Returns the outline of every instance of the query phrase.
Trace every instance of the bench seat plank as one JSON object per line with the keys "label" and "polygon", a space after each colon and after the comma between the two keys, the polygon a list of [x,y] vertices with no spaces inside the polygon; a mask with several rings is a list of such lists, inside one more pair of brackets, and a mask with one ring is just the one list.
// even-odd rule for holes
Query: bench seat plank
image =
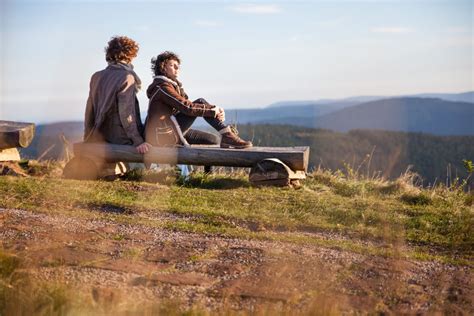
{"label": "bench seat plank", "polygon": [[21,147],[25,148],[29,146],[34,136],[35,132],[35,125],[32,123],[28,123],[8,121],[0,120],[0,150],[3,149]]}
{"label": "bench seat plank", "polygon": [[309,156],[309,147],[255,147],[244,149],[225,149],[214,146],[204,146],[202,145],[186,147],[153,147],[147,154],[143,155],[137,153],[134,146],[97,143],[76,143],[74,146],[74,152],[75,156],[108,162],[142,162],[157,163],[198,165],[221,166],[244,167],[252,167],[264,159],[271,158],[278,158],[293,170],[307,171]]}

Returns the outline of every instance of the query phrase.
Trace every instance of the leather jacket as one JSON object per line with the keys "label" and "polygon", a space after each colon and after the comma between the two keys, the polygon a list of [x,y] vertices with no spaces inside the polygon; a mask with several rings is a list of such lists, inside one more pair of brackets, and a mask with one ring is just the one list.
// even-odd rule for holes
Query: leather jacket
{"label": "leather jacket", "polygon": [[189,100],[180,83],[172,80],[164,76],[157,76],[147,90],[147,95],[149,99],[149,106],[145,129],[145,135],[146,141],[154,146],[163,146],[186,145],[178,124],[173,116],[180,112],[190,116],[215,117],[216,113],[215,106],[210,104],[194,103]]}

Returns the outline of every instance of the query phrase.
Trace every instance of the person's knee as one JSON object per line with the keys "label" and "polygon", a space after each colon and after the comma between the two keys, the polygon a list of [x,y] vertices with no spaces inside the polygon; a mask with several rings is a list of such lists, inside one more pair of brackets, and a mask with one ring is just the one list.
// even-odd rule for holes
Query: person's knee
{"label": "person's knee", "polygon": [[203,98],[199,98],[197,99],[192,103],[206,104],[210,104]]}

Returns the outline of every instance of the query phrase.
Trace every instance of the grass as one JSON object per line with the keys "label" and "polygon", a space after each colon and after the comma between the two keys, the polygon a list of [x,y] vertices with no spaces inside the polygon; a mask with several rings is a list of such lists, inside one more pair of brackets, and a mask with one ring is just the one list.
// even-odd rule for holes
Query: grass
{"label": "grass", "polygon": [[[169,173],[154,174],[136,172],[114,182],[65,180],[45,174],[39,177],[0,177],[0,208],[29,210],[35,213],[58,214],[89,219],[102,219],[120,223],[208,235],[214,235],[246,239],[267,240],[334,248],[367,255],[429,261],[434,260],[472,267],[474,243],[474,211],[472,194],[466,193],[458,186],[426,189],[415,186],[413,175],[407,174],[392,182],[375,177],[369,178],[352,173],[332,172],[325,170],[315,170],[304,182],[300,189],[266,187],[252,188],[245,173],[192,174],[187,181]],[[54,315],[91,313],[85,306],[108,306],[107,314],[113,310],[115,301],[108,305],[91,301],[93,297],[77,297],[72,289],[63,285],[34,281],[23,269],[21,259],[0,249],[0,314],[35,314]],[[144,306],[122,306],[116,314],[207,315],[199,309],[181,310],[177,302],[170,301]],[[142,256],[144,248],[132,247],[123,253],[124,257],[133,260]],[[116,242],[124,241],[127,237],[118,233],[107,237]],[[194,261],[213,256],[211,252],[189,258]],[[31,164],[37,170],[47,170],[39,165]],[[320,234],[332,236],[332,238],[321,238]],[[51,262],[49,268],[59,263]]]}
{"label": "grass", "polygon": [[[284,232],[282,239],[291,233],[318,231],[342,234],[354,238],[353,249],[357,251],[358,240],[372,239],[389,244],[402,238],[404,243],[410,243],[429,254],[434,248],[448,260],[452,259],[450,254],[471,256],[474,245],[472,204],[466,202],[471,196],[458,188],[454,189],[439,187],[432,189],[424,189],[414,186],[409,179],[399,179],[395,181],[348,177],[341,173],[318,170],[309,176],[300,190],[267,187],[261,188],[251,187],[244,174],[227,175],[223,174],[207,175],[200,173],[193,174],[187,182],[181,179],[170,185],[132,181],[78,181],[53,178],[38,178],[0,177],[0,207],[25,209],[37,212],[59,212],[94,218],[101,217],[113,220],[197,233],[226,235],[243,238],[263,238],[274,239],[273,232]],[[142,212],[158,215],[172,214],[179,217],[175,220],[155,220],[135,216]],[[306,237],[296,237],[306,241]]]}

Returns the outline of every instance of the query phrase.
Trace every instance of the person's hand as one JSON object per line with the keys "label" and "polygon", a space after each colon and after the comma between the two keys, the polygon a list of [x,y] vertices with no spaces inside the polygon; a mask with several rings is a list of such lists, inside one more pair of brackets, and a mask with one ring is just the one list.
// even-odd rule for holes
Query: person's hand
{"label": "person's hand", "polygon": [[225,112],[223,108],[217,106],[216,109],[216,118],[220,121],[222,122],[225,121]]}
{"label": "person's hand", "polygon": [[136,145],[136,149],[138,153],[143,154],[147,153],[152,146],[152,145],[146,142],[145,142],[141,144],[137,146]]}

